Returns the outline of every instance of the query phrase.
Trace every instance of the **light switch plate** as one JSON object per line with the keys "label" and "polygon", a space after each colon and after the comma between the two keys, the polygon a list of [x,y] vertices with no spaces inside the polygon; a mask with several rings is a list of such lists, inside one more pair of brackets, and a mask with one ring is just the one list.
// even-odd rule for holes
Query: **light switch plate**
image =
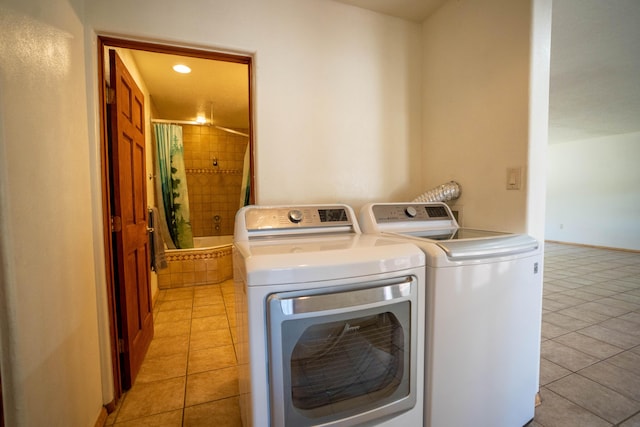
{"label": "light switch plate", "polygon": [[521,168],[507,168],[507,182],[506,186],[507,190],[519,190],[521,187]]}

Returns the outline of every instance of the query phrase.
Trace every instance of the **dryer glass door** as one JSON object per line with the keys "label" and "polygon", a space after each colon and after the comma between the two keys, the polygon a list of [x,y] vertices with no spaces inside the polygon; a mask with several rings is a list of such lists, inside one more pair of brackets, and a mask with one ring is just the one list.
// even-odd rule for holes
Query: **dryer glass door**
{"label": "dryer glass door", "polygon": [[411,333],[417,329],[411,318],[416,306],[412,307],[412,296],[416,295],[416,286],[413,277],[390,283],[377,283],[369,287],[347,291],[316,294],[284,293],[272,295],[269,299],[270,343],[271,354],[270,377],[272,397],[272,425],[341,425],[348,418],[350,424],[355,418],[359,423],[412,407],[415,403],[415,395],[411,389],[411,374],[416,368],[411,365],[416,351],[410,346],[415,340]]}

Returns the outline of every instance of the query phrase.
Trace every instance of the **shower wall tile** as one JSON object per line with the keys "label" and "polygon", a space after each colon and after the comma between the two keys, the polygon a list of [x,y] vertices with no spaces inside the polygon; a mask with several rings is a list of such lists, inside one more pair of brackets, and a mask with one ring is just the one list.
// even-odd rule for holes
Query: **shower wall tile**
{"label": "shower wall tile", "polygon": [[[183,126],[183,136],[185,151],[185,165],[187,169],[187,181],[189,192],[192,231],[194,236],[229,235],[233,234],[233,230],[235,215],[239,205],[244,155],[248,141],[245,137],[228,133],[214,128],[202,126]],[[213,165],[215,159],[217,166]]]}

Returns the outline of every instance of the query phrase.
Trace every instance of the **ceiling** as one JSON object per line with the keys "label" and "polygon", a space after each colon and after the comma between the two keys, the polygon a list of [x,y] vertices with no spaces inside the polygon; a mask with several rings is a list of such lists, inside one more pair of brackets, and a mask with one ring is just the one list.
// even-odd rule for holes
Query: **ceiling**
{"label": "ceiling", "polygon": [[[553,143],[640,131],[640,24],[640,1],[634,0],[556,0],[553,4],[550,93],[549,143]],[[174,120],[195,120],[197,114],[203,114],[216,125],[237,129],[247,129],[249,125],[248,95],[248,72],[247,65],[139,51],[133,51],[133,55],[149,91],[159,118]],[[449,0],[335,0],[347,4],[421,23],[437,9]],[[192,68],[192,74],[179,75],[170,68],[178,62],[184,63]]]}
{"label": "ceiling", "polygon": [[432,13],[448,0],[335,0],[341,3],[349,4],[355,6],[384,14],[393,16],[416,22],[421,23]]}
{"label": "ceiling", "polygon": [[640,125],[640,1],[634,0],[603,1],[599,0],[555,0],[553,4],[553,18],[551,44],[550,106],[549,121],[549,143],[555,143],[593,138],[610,135],[639,132]]}
{"label": "ceiling", "polygon": [[[245,131],[249,126],[249,86],[248,65],[216,60],[180,56],[135,50],[130,50],[135,62],[149,92],[152,104],[155,111],[154,118],[181,121],[195,121],[198,115],[204,116],[210,124]],[[185,64],[193,70],[188,74],[177,73],[171,68],[177,64]]]}

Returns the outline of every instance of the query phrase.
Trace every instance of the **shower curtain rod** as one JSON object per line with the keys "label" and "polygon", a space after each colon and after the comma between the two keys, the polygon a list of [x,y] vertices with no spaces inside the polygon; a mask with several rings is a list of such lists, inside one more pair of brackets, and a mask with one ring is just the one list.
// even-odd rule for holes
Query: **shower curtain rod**
{"label": "shower curtain rod", "polygon": [[175,124],[195,125],[204,126],[210,126],[226,132],[239,135],[248,138],[249,136],[248,134],[241,132],[228,128],[216,125],[212,125],[207,123],[202,123],[195,121],[178,120],[156,119],[151,120],[152,123]]}

